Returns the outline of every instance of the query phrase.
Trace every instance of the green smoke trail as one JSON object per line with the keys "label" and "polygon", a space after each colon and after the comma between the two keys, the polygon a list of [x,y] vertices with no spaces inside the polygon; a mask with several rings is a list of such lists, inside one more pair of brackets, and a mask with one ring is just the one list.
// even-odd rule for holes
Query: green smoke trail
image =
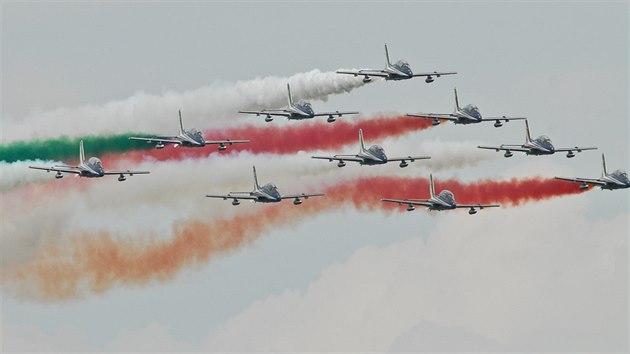
{"label": "green smoke trail", "polygon": [[54,139],[27,141],[19,141],[4,145],[0,145],[0,161],[4,161],[9,163],[24,160],[51,160],[62,161],[68,159],[73,160],[78,159],[79,149],[79,140],[84,139],[84,147],[86,155],[93,156],[98,156],[110,153],[119,153],[134,150],[139,150],[152,149],[154,145],[136,141],[129,141],[128,136],[149,137],[153,136],[140,133],[126,133],[126,134],[103,136],[88,136],[80,138],[76,138],[62,137]]}

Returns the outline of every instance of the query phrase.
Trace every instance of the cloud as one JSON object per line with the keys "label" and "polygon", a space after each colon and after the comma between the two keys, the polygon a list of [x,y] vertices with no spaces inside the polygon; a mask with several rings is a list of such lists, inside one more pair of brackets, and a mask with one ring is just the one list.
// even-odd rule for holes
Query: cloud
{"label": "cloud", "polygon": [[[588,208],[585,197],[571,200],[557,200],[516,209],[506,209],[473,217],[460,213],[443,213],[433,231],[426,233],[428,241],[415,238],[382,248],[366,247],[356,251],[346,262],[329,267],[304,291],[290,290],[254,303],[209,336],[206,349],[216,351],[405,351],[462,350],[460,343],[471,343],[476,350],[541,351],[622,351],[627,349],[627,235],[628,214],[614,216],[602,221],[587,221]],[[448,335],[448,342],[437,337],[425,342],[410,340],[411,336],[422,328]],[[515,227],[524,220],[532,220],[526,227]]]}

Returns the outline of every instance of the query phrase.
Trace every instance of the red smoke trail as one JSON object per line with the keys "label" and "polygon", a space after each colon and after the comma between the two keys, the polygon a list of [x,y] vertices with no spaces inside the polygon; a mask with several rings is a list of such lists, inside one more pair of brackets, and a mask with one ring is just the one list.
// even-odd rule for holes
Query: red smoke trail
{"label": "red smoke trail", "polygon": [[[2,283],[9,285],[22,297],[43,300],[63,300],[77,297],[87,293],[101,293],[121,284],[143,284],[154,281],[163,281],[173,278],[182,268],[207,262],[212,256],[244,246],[271,229],[295,224],[314,214],[348,205],[363,210],[405,211],[397,204],[380,202],[381,197],[410,198],[428,198],[428,180],[423,178],[369,177],[341,183],[325,189],[326,196],[310,199],[300,206],[294,206],[289,201],[275,205],[260,205],[257,213],[210,221],[184,220],[173,225],[173,237],[167,240],[159,240],[150,235],[139,235],[121,240],[121,236],[105,233],[76,235],[69,244],[58,244],[41,252],[28,264],[4,270]],[[553,179],[530,178],[505,181],[493,181],[487,180],[471,183],[462,183],[454,180],[436,181],[436,191],[450,189],[461,203],[500,203],[504,206],[516,206],[529,201],[535,201],[583,192],[574,185]],[[228,202],[224,202],[226,208],[232,207]]]}
{"label": "red smoke trail", "polygon": [[[367,144],[376,143],[383,138],[391,136],[399,136],[407,132],[423,130],[432,126],[430,120],[420,119],[402,116],[379,116],[368,119],[350,121],[339,120],[333,123],[328,123],[324,121],[308,121],[292,122],[287,126],[281,126],[271,123],[263,127],[250,125],[220,130],[206,131],[205,136],[206,140],[235,139],[244,139],[252,141],[246,144],[237,144],[229,147],[225,153],[232,151],[249,151],[253,153],[265,153],[288,154],[300,151],[308,151],[340,148],[349,144],[358,144],[358,129],[362,128]],[[216,145],[203,148],[185,148],[168,146],[163,149],[156,149],[130,152],[108,156],[102,160],[106,161],[123,159],[134,161],[140,161],[147,158],[155,159],[159,161],[167,160],[204,157],[217,152]]]}

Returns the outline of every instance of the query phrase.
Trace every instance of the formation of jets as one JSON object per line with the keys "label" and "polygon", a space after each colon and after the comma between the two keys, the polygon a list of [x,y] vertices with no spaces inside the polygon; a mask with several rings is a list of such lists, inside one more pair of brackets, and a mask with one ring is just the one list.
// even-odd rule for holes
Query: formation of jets
{"label": "formation of jets", "polygon": [[203,133],[197,129],[185,130],[183,124],[182,118],[180,109],[179,114],[179,135],[175,136],[158,136],[154,138],[133,137],[129,137],[130,140],[146,141],[148,143],[156,143],[156,149],[163,149],[167,144],[171,144],[176,147],[180,146],[185,147],[204,147],[207,145],[219,145],[218,150],[222,151],[227,149],[227,145],[231,145],[241,143],[249,143],[249,140],[232,140],[228,139],[224,140],[205,140]]}
{"label": "formation of jets", "polygon": [[570,148],[556,148],[552,143],[550,138],[544,135],[531,140],[529,128],[527,119],[525,121],[525,143],[518,145],[503,144],[499,146],[477,146],[481,149],[488,149],[498,151],[505,151],[504,157],[508,158],[513,156],[512,151],[521,152],[525,153],[527,155],[550,155],[559,152],[567,152],[566,158],[573,158],[575,155],[574,151],[576,152],[580,152],[588,150],[596,150],[598,147],[578,147],[578,146]]}
{"label": "formation of jets", "polygon": [[316,113],[309,102],[303,101],[301,100],[296,103],[293,101],[289,84],[287,82],[287,94],[288,106],[284,109],[273,109],[257,111],[239,111],[239,113],[250,114],[255,114],[256,116],[265,115],[265,122],[271,122],[274,116],[280,116],[292,120],[298,120],[309,119],[321,116],[328,116],[327,121],[330,123],[335,122],[337,117],[341,117],[344,115],[350,115],[357,114],[360,112],[349,111],[320,112]]}
{"label": "formation of jets", "polygon": [[477,213],[476,208],[481,209],[501,206],[497,204],[457,204],[453,193],[448,190],[442,190],[439,194],[435,195],[435,188],[432,174],[430,174],[429,191],[430,195],[430,199],[395,199],[383,198],[381,201],[397,203],[400,205],[407,205],[406,211],[411,211],[415,210],[415,206],[423,206],[431,210],[435,210],[439,211],[446,210],[450,210],[460,208],[469,208],[468,214],[472,215]]}
{"label": "formation of jets", "polygon": [[501,127],[504,122],[508,122],[511,120],[523,120],[527,118],[523,117],[508,117],[504,116],[498,117],[483,118],[477,106],[473,104],[469,104],[462,108],[460,107],[457,93],[457,89],[454,89],[455,97],[455,109],[453,113],[427,113],[407,114],[406,116],[414,117],[433,120],[432,124],[435,126],[440,124],[443,121],[450,121],[456,124],[471,124],[489,121],[494,121],[494,127]]}
{"label": "formation of jets", "polygon": [[372,81],[372,77],[384,78],[386,80],[406,80],[415,77],[426,77],[425,82],[430,83],[434,81],[434,77],[438,78],[444,75],[450,75],[457,74],[457,72],[439,72],[435,71],[431,72],[415,73],[412,70],[409,64],[404,60],[400,60],[393,64],[390,61],[387,44],[385,44],[386,67],[382,70],[370,69],[363,69],[356,71],[337,70],[336,73],[358,76],[363,76],[363,82],[367,83]]}
{"label": "formation of jets", "polygon": [[79,150],[79,165],[75,166],[67,165],[59,165],[48,167],[29,166],[30,169],[44,170],[48,172],[52,171],[56,172],[55,178],[59,179],[63,177],[63,173],[71,173],[81,177],[96,178],[108,175],[119,175],[118,181],[126,181],[126,175],[131,176],[138,174],[148,174],[151,172],[145,171],[133,171],[129,170],[109,171],[105,170],[100,159],[96,157],[90,157],[86,162],[84,153],[83,140],[81,140]]}
{"label": "formation of jets", "polygon": [[[503,123],[513,120],[525,120],[525,143],[518,145],[478,146],[478,148],[504,152],[505,157],[512,157],[514,152],[522,152],[528,155],[549,155],[559,152],[566,152],[568,158],[574,157],[576,152],[598,149],[595,147],[582,147],[556,148],[546,135],[531,139],[527,117],[496,116],[484,118],[477,107],[472,103],[460,108],[457,92],[455,88],[455,108],[453,113],[425,113],[407,114],[406,116],[422,119],[431,119],[434,126],[447,121],[462,125],[475,124],[483,122],[494,122],[494,127],[501,127]],[[258,203],[277,203],[291,198],[295,206],[310,198],[324,196],[324,193],[305,193],[282,195],[274,184],[268,183],[260,187],[255,166],[253,166],[254,188],[251,192],[230,192],[226,194],[209,194],[205,197],[231,200],[232,205],[239,205],[243,199]],[[143,141],[152,144],[158,149],[163,149],[167,144],[176,147],[196,148],[208,145],[218,145],[218,151],[226,150],[228,145],[249,143],[249,140],[206,140],[202,132],[195,129],[185,130],[182,119],[181,111],[179,111],[179,135],[174,136],[136,137],[129,137],[130,140]],[[409,156],[389,158],[381,146],[375,145],[365,148],[362,129],[359,129],[359,153],[352,155],[312,156],[313,159],[320,159],[337,162],[337,167],[345,167],[347,162],[355,162],[361,165],[381,165],[391,162],[399,162],[401,168],[407,167],[408,163],[431,158],[427,156]],[[476,214],[478,209],[499,207],[499,204],[457,204],[452,192],[445,189],[436,195],[432,173],[429,175],[429,199],[400,199],[382,198],[382,202],[389,202],[407,206],[406,210],[413,211],[417,205],[438,211],[466,208],[471,215]],[[293,101],[290,86],[287,82],[287,107],[282,109],[265,109],[258,111],[240,111],[238,113],[262,115],[268,123],[278,116],[293,120],[303,120],[323,116],[332,124],[338,117],[360,113],[354,111],[315,112],[310,103],[302,100]],[[55,177],[60,180],[66,173],[88,178],[118,175],[118,181],[125,181],[127,176],[150,173],[147,171],[117,170],[109,171],[105,170],[100,159],[92,157],[86,161],[84,156],[83,139],[79,147],[79,162],[78,166],[64,165],[57,165],[49,167],[29,166],[29,168],[56,172]],[[432,71],[434,72],[414,73],[406,61],[401,60],[393,64],[390,61],[387,45],[385,45],[386,66],[383,70],[364,69],[353,71],[338,70],[337,74],[363,76],[363,83],[371,82],[373,77],[382,78],[386,80],[403,80],[424,76],[427,83],[433,82],[434,78],[457,73]],[[602,154],[602,173],[600,179],[555,177],[556,179],[579,183],[580,190],[596,186],[609,190],[630,188],[630,181],[626,172],[619,170],[607,173],[604,155]]]}
{"label": "formation of jets", "polygon": [[378,145],[372,145],[369,149],[365,149],[362,129],[359,129],[359,153],[355,155],[345,155],[323,156],[312,156],[312,158],[329,160],[330,162],[334,161],[338,161],[337,166],[342,167],[346,166],[346,161],[355,162],[359,163],[361,165],[381,165],[390,162],[395,162],[400,161],[399,167],[403,168],[408,166],[408,162],[414,162],[415,160],[430,159],[430,156],[411,156],[391,158],[387,157],[383,148]]}

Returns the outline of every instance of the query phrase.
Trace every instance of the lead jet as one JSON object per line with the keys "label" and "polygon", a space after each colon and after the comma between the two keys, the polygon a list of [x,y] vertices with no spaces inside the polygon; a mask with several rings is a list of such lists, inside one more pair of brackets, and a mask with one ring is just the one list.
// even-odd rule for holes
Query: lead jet
{"label": "lead jet", "polygon": [[228,139],[224,140],[205,140],[203,133],[195,129],[185,130],[182,122],[181,109],[179,112],[179,136],[158,136],[154,138],[134,137],[129,137],[130,140],[146,141],[148,143],[156,143],[156,148],[160,149],[164,148],[166,144],[172,144],[176,147],[180,146],[185,147],[204,147],[207,145],[219,145],[217,150],[222,151],[227,149],[227,145],[231,145],[241,143],[249,143],[249,140],[232,140]]}
{"label": "lead jet", "polygon": [[331,162],[335,160],[338,161],[337,167],[342,167],[346,166],[346,161],[357,162],[361,165],[380,165],[395,161],[400,161],[399,167],[403,168],[408,166],[408,162],[414,162],[415,160],[430,159],[430,156],[419,156],[411,157],[413,156],[390,158],[387,157],[383,148],[378,145],[373,145],[367,149],[365,148],[364,143],[362,129],[359,129],[359,153],[355,155],[345,155],[323,156],[312,156],[312,158],[329,160]]}
{"label": "lead jet", "polygon": [[446,210],[450,210],[458,208],[470,208],[468,212],[470,215],[477,214],[477,209],[475,208],[481,209],[501,206],[497,204],[457,204],[452,192],[447,190],[442,190],[439,194],[435,195],[435,189],[432,175],[430,175],[430,199],[395,199],[383,198],[382,201],[398,203],[400,205],[406,204],[407,206],[406,210],[411,211],[415,210],[415,205],[427,207],[430,210],[435,210],[439,211]]}
{"label": "lead jet", "polygon": [[320,116],[328,116],[327,122],[331,123],[336,121],[336,118],[341,117],[344,115],[358,114],[360,112],[352,111],[345,111],[323,112],[315,113],[310,103],[302,100],[300,100],[296,103],[293,101],[290,89],[290,86],[287,82],[287,93],[288,107],[285,109],[272,109],[268,110],[266,109],[259,111],[239,111],[239,113],[250,114],[254,114],[257,116],[264,115],[266,122],[270,122],[273,120],[273,116],[281,116],[291,120],[298,120],[309,119]]}
{"label": "lead jet", "polygon": [[125,175],[133,176],[135,174],[148,174],[151,172],[145,171],[133,171],[129,170],[109,171],[104,170],[101,160],[96,157],[90,157],[86,162],[84,156],[83,140],[80,141],[79,162],[79,166],[62,165],[58,165],[51,167],[46,167],[28,166],[32,169],[44,170],[48,172],[53,171],[57,171],[55,178],[59,179],[63,177],[63,173],[72,173],[82,177],[94,178],[98,177],[102,177],[106,175],[119,175],[118,181],[125,181],[126,179]]}
{"label": "lead jet", "polygon": [[434,77],[438,78],[444,75],[448,75],[457,74],[457,72],[436,72],[438,71],[419,73],[413,73],[408,63],[404,60],[400,60],[393,64],[390,61],[387,45],[385,44],[386,67],[382,70],[370,69],[363,69],[356,71],[337,70],[336,73],[341,74],[347,74],[356,76],[363,76],[363,82],[368,83],[372,81],[372,77],[380,77],[386,80],[403,80],[410,79],[414,77],[426,77],[425,82],[430,83],[434,81]]}
{"label": "lead jet", "polygon": [[523,152],[528,155],[550,155],[556,152],[567,152],[566,158],[571,158],[575,156],[574,151],[579,152],[587,150],[596,150],[598,147],[583,147],[561,148],[556,148],[548,137],[544,135],[532,140],[531,138],[527,120],[525,120],[526,134],[525,136],[526,140],[524,144],[520,145],[515,145],[503,144],[497,147],[495,146],[477,146],[481,149],[487,149],[499,151],[505,151],[504,157],[508,158],[513,156],[512,151]]}
{"label": "lead jet", "polygon": [[323,193],[308,194],[304,193],[291,195],[281,195],[275,185],[271,183],[268,183],[261,187],[259,186],[255,166],[253,166],[254,184],[254,190],[250,192],[230,192],[225,195],[206,195],[206,197],[213,198],[220,198],[224,200],[232,199],[232,205],[239,205],[241,199],[247,200],[251,200],[255,202],[266,203],[273,203],[280,202],[285,199],[293,199],[293,204],[298,205],[303,203],[302,199],[306,199],[313,197],[324,196]]}
{"label": "lead jet", "polygon": [[601,177],[596,179],[580,178],[574,178],[554,177],[556,179],[580,183],[579,188],[582,189],[587,189],[591,186],[599,186],[602,190],[607,189],[609,190],[630,188],[630,180],[626,172],[621,170],[617,170],[611,173],[607,173],[604,154],[602,154],[602,172]]}
{"label": "lead jet", "polygon": [[456,124],[471,124],[489,121],[495,121],[494,126],[498,128],[502,126],[503,122],[507,122],[511,120],[523,120],[527,117],[508,117],[504,116],[498,117],[491,117],[483,118],[477,106],[473,104],[469,104],[462,108],[459,105],[458,97],[456,88],[454,89],[455,97],[455,109],[453,113],[447,113],[443,114],[439,113],[429,113],[407,114],[407,116],[433,120],[432,125],[435,126],[439,125],[443,121],[451,121]]}

